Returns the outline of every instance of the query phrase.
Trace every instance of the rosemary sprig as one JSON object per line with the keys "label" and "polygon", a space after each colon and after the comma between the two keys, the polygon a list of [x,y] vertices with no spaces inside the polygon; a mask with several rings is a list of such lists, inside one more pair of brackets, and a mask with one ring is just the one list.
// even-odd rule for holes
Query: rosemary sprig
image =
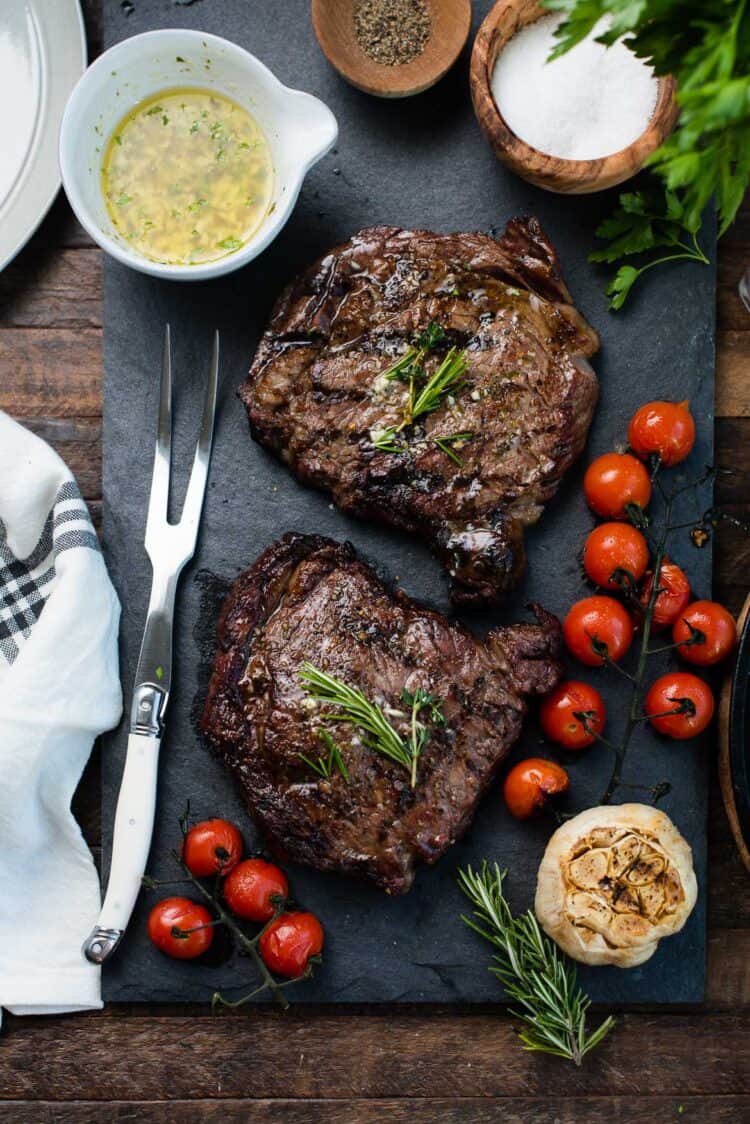
{"label": "rosemary sprig", "polygon": [[425,330],[417,337],[416,346],[412,345],[397,361],[380,376],[391,381],[395,380],[408,381],[413,378],[423,376],[423,361],[428,351],[436,346],[445,337],[445,332],[442,326],[436,322],[432,321]]}
{"label": "rosemary sprig", "polygon": [[[398,442],[397,438],[399,431],[399,426],[392,426],[383,430],[377,431],[371,431],[371,441],[374,447],[382,451],[397,454],[404,454],[407,450],[407,446]],[[459,467],[463,467],[463,462],[451,446],[456,443],[467,441],[475,435],[470,432],[465,432],[432,439],[434,445]]]}
{"label": "rosemary sprig", "polygon": [[319,669],[307,660],[300,669],[300,678],[308,694],[316,701],[334,703],[339,711],[326,714],[326,720],[352,723],[364,732],[366,746],[402,766],[409,771],[412,789],[416,784],[417,768],[419,759],[428,739],[428,729],[418,718],[423,709],[428,709],[432,724],[445,725],[439,701],[419,688],[415,693],[402,692],[402,699],[411,709],[409,735],[403,738],[388,720],[380,707],[366,698],[359,688],[353,687]]}
{"label": "rosemary sprig", "polygon": [[339,747],[327,731],[320,729],[318,735],[328,748],[328,757],[319,756],[315,762],[300,751],[298,755],[302,761],[316,773],[326,779],[331,779],[334,769],[338,769],[345,782],[349,784],[349,775]]}
{"label": "rosemary sprig", "polygon": [[541,1052],[569,1060],[580,1066],[585,1055],[601,1042],[616,1023],[610,1015],[594,1031],[587,1032],[586,1021],[591,1001],[577,984],[575,967],[541,931],[532,910],[514,918],[503,892],[503,883],[508,871],[501,871],[496,863],[491,866],[484,861],[481,873],[475,873],[470,866],[459,872],[458,885],[474,907],[473,916],[461,916],[465,923],[494,946],[494,964],[490,969],[500,981],[509,998],[519,1006],[512,1014],[527,1024],[520,1036],[526,1050]]}
{"label": "rosemary sprig", "polygon": [[425,414],[435,411],[442,403],[449,393],[459,391],[464,384],[461,380],[468,366],[464,350],[460,351],[454,346],[449,350],[440,364],[429,378],[411,406],[409,412],[401,426],[407,425]]}
{"label": "rosemary sprig", "polygon": [[374,447],[387,452],[403,452],[402,448],[395,440],[396,436],[420,417],[437,409],[451,392],[455,393],[464,385],[462,378],[468,366],[464,351],[452,346],[434,372],[428,376],[424,368],[424,361],[428,351],[436,346],[446,335],[441,325],[431,322],[414,344],[395,362],[378,376],[378,380],[401,381],[408,383],[408,392],[401,422],[397,425],[385,427],[381,430],[371,430],[371,439]]}
{"label": "rosemary sprig", "polygon": [[455,443],[462,442],[470,439],[474,434],[470,432],[465,432],[446,436],[441,438],[435,438],[434,443],[443,453],[459,467],[463,467],[463,462],[456,452],[452,447]]}
{"label": "rosemary sprig", "polygon": [[404,446],[400,445],[396,440],[399,430],[399,426],[390,426],[380,430],[370,430],[370,438],[372,445],[380,451],[394,453],[402,453],[405,451]]}

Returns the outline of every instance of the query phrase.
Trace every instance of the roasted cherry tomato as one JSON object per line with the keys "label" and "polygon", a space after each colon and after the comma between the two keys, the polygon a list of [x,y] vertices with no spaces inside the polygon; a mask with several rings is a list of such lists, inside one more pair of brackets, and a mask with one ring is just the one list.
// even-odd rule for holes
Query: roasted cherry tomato
{"label": "roasted cherry tomato", "polygon": [[655,401],[644,405],[632,417],[628,430],[629,445],[638,456],[645,459],[654,454],[658,455],[663,465],[668,467],[681,462],[691,453],[695,440],[695,425],[686,400],[679,403]]}
{"label": "roasted cherry tomato", "polygon": [[568,790],[570,783],[567,771],[554,762],[540,758],[530,758],[520,762],[511,768],[505,779],[503,793],[506,804],[512,815],[519,819],[527,819],[543,808],[549,798]]}
{"label": "roasted cherry tomato", "polygon": [[210,924],[215,920],[205,907],[184,897],[168,897],[157,903],[150,912],[147,925],[148,934],[154,945],[169,956],[179,959],[193,959],[204,953],[212,944],[214,931]]}
{"label": "roasted cherry tomato", "polygon": [[[652,629],[657,630],[672,626],[684,611],[690,601],[691,591],[689,581],[684,571],[677,565],[665,559],[660,568],[659,583],[659,592],[657,592],[652,620]],[[648,572],[641,590],[639,600],[645,612],[649,602],[653,585],[653,572]]]}
{"label": "roasted cherry tomato", "polygon": [[[681,658],[693,664],[706,666],[721,662],[734,648],[737,641],[737,628],[733,617],[721,604],[707,600],[701,600],[691,603],[680,615],[673,626],[673,641],[680,646],[677,650]],[[691,643],[686,644],[696,632],[702,634],[702,638],[696,637]]]}
{"label": "roasted cherry tomato", "polygon": [[310,958],[321,953],[324,941],[324,932],[319,920],[310,912],[291,912],[282,914],[269,924],[261,936],[259,942],[259,951],[264,962],[271,971],[284,977],[295,978],[305,974]]}
{"label": "roasted cherry tomato", "polygon": [[235,867],[241,858],[243,849],[243,840],[240,831],[234,824],[222,819],[214,818],[196,824],[188,832],[183,843],[183,859],[189,870],[198,877],[212,876],[218,872],[227,873]]}
{"label": "roasted cherry tomato", "polygon": [[600,666],[605,662],[604,653],[597,652],[596,648],[601,644],[606,645],[606,655],[612,660],[616,661],[622,658],[629,648],[633,637],[633,622],[625,608],[611,596],[595,595],[576,602],[570,610],[563,624],[563,635],[569,651],[583,663],[592,666]]}
{"label": "roasted cherry tomato", "polygon": [[608,522],[595,527],[588,536],[584,546],[583,561],[586,574],[594,583],[605,588],[615,589],[621,588],[623,582],[611,579],[616,572],[623,571],[636,582],[642,578],[648,564],[649,552],[645,538],[637,529],[628,523],[620,522]]}
{"label": "roasted cherry tomato", "polygon": [[[606,707],[598,690],[585,683],[571,680],[560,683],[543,701],[540,710],[540,725],[546,737],[569,750],[577,750],[590,745],[596,740],[596,735],[603,729],[606,717]],[[585,726],[575,714],[586,714]]]}
{"label": "roasted cherry tomato", "polygon": [[275,913],[275,904],[271,898],[287,898],[289,889],[287,878],[279,867],[260,858],[251,858],[241,862],[231,871],[224,883],[223,890],[224,898],[231,911],[241,918],[258,922],[268,921]]}
{"label": "roasted cherry tomato", "polygon": [[657,679],[647,693],[644,709],[652,725],[661,733],[677,740],[689,739],[702,732],[710,723],[714,710],[714,697],[710,687],[700,678],[688,672],[672,672]]}
{"label": "roasted cherry tomato", "polygon": [[600,516],[611,519],[627,519],[626,505],[633,504],[645,509],[651,499],[651,484],[648,472],[640,460],[628,454],[608,453],[596,458],[587,469],[584,479],[584,493],[589,506]]}

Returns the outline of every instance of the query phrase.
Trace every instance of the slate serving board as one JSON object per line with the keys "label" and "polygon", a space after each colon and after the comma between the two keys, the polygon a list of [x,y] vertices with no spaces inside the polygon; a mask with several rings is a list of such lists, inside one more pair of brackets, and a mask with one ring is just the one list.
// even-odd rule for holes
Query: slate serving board
{"label": "slate serving board", "polygon": [[[157,407],[157,381],[163,325],[171,321],[176,375],[175,493],[180,504],[197,426],[213,327],[222,330],[222,360],[215,449],[198,553],[183,578],[177,615],[174,689],[162,753],[157,822],[150,871],[165,878],[173,869],[168,853],[179,837],[177,821],[188,797],[196,815],[221,814],[238,820],[252,843],[254,831],[228,776],[197,738],[195,724],[207,673],[216,608],[224,585],[285,530],[319,532],[350,541],[409,593],[449,612],[445,579],[426,547],[398,533],[346,518],[331,507],[328,497],[303,488],[249,438],[244,411],[235,396],[274,298],[287,280],[315,256],[361,227],[379,222],[446,230],[498,229],[515,213],[535,213],[550,232],[577,304],[602,334],[602,349],[595,361],[603,392],[587,450],[592,456],[623,442],[628,417],[639,404],[654,397],[689,397],[699,422],[699,441],[685,471],[697,471],[712,460],[715,269],[679,265],[655,272],[621,315],[607,313],[603,273],[587,262],[595,227],[615,197],[555,197],[524,184],[496,163],[473,118],[468,91],[468,51],[439,86],[412,101],[377,101],[350,88],[328,67],[313,37],[307,0],[200,0],[187,6],[168,0],[105,3],[106,44],[158,26],[190,26],[229,37],[257,54],[286,83],[315,93],[331,106],[341,126],[338,147],[310,173],[291,221],[269,250],[242,272],[212,284],[162,284],[105,259],[104,540],[112,575],[123,602],[121,653],[124,688],[129,699],[150,584],[150,568],[142,548]],[[510,868],[509,893],[515,908],[531,905],[537,867],[550,829],[548,821],[521,825],[509,819],[497,786],[484,801],[471,828],[433,870],[422,869],[410,894],[397,900],[348,879],[291,868],[296,897],[322,917],[327,931],[326,962],[313,981],[293,990],[294,1002],[498,1002],[502,993],[487,972],[489,950],[457,920],[464,904],[455,884],[456,868],[487,856]],[[696,1003],[704,997],[707,767],[711,739],[675,746],[641,730],[632,747],[627,778],[651,785],[665,776],[674,786],[662,805],[691,842],[701,893],[687,927],[639,970],[583,969],[581,979],[596,1000],[613,1004]],[[593,523],[582,498],[579,466],[528,538],[530,566],[523,586],[504,613],[478,615],[468,622],[478,629],[523,615],[525,602],[535,598],[560,615],[586,591],[578,561],[583,538]],[[144,892],[119,954],[103,972],[106,1000],[206,1000],[216,988],[239,995],[236,964],[183,965],[160,956],[145,938],[145,919],[154,895]],[[598,747],[570,762],[573,793],[567,807],[578,810],[598,801],[610,772],[607,752]],[[126,739],[126,722],[106,740],[103,757],[103,817],[106,870]],[[696,550],[682,537],[671,553],[690,567],[698,595],[711,594],[710,552]],[[598,671],[586,676],[602,689],[613,717],[623,700],[619,677]],[[539,752],[539,740],[532,721],[515,752],[517,757]],[[474,31],[490,5],[475,3]]]}

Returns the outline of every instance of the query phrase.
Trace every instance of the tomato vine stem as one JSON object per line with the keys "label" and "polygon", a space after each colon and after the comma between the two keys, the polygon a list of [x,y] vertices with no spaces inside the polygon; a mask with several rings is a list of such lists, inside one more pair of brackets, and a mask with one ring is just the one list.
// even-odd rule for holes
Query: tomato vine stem
{"label": "tomato vine stem", "polygon": [[[237,946],[251,958],[264,983],[252,994],[256,996],[267,989],[283,1009],[288,1008],[289,1004],[282,990],[282,985],[277,982],[263,961],[257,948],[258,942],[268,926],[276,919],[283,908],[277,908],[273,916],[259,933],[252,938],[248,937],[224,907],[218,895],[208,890],[197,877],[192,874],[178,851],[172,850],[172,856],[184,871],[186,877],[211,906],[218,916],[218,923],[224,925],[231,934]],[[220,1002],[214,996],[214,1002]]]}
{"label": "tomato vine stem", "polygon": [[643,686],[649,649],[649,644],[662,567],[665,558],[667,540],[672,529],[671,522],[672,507],[676,493],[666,494],[659,478],[660,465],[656,464],[652,476],[664,501],[664,515],[662,527],[656,541],[651,588],[647,605],[645,610],[636,670],[632,677],[632,688],[627,721],[621,743],[613,747],[614,755],[613,769],[607,786],[601,800],[601,804],[609,804],[622,781],[623,768],[633,732],[643,717]]}

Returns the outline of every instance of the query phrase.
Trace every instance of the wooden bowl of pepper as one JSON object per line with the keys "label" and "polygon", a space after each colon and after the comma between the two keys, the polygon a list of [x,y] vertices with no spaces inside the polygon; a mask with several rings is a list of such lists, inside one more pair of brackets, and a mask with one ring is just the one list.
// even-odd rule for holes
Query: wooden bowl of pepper
{"label": "wooden bowl of pepper", "polygon": [[672,77],[659,78],[655,107],[645,130],[633,143],[614,153],[594,159],[580,160],[562,158],[545,153],[525,142],[511,130],[497,106],[492,91],[492,76],[499,53],[520,29],[550,13],[536,0],[498,0],[487,15],[476,36],[471,56],[470,85],[475,115],[496,156],[515,173],[532,184],[557,193],[584,194],[603,190],[621,183],[637,173],[648,158],[671,133],[677,121],[676,83]]}
{"label": "wooden bowl of pepper", "polygon": [[443,77],[457,59],[467,40],[471,22],[471,0],[312,0],[312,25],[319,44],[329,63],[351,84],[366,93],[385,98],[407,97],[423,92]]}

